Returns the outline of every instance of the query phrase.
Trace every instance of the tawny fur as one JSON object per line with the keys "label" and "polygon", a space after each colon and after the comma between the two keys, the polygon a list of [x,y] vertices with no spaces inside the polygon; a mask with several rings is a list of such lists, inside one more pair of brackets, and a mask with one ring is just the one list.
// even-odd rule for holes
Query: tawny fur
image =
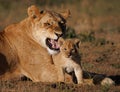
{"label": "tawny fur", "polygon": [[51,11],[40,11],[37,7],[33,5],[28,8],[28,17],[20,22],[16,24],[13,24],[7,27],[1,32],[0,33],[0,80],[7,80],[15,77],[19,77],[20,75],[24,75],[31,79],[32,81],[37,82],[41,81],[44,82],[54,82],[58,81],[57,70],[52,62],[51,55],[52,54],[57,53],[57,51],[51,50],[47,47],[45,41],[47,37],[54,39],[58,39],[59,37],[57,36],[62,34],[62,29],[59,23],[63,23],[64,26],[65,24],[65,19],[70,15],[66,12],[63,14],[58,13]]}
{"label": "tawny fur", "polygon": [[53,55],[53,61],[55,65],[58,69],[59,70],[58,73],[58,77],[59,81],[60,81],[64,82],[65,80],[65,71],[68,73],[74,72],[77,79],[77,83],[80,84],[84,83],[83,82],[83,75],[81,63],[81,59],[78,49],[79,49],[79,45],[80,41],[77,39],[69,39],[63,40],[62,38],[59,40],[60,46],[61,44],[60,49],[60,53],[56,54],[58,55]]}
{"label": "tawny fur", "polygon": [[[42,82],[57,82],[59,81],[58,76],[58,71],[53,62],[51,55],[52,54],[58,53],[58,51],[50,50],[46,45],[46,41],[45,43],[46,38],[49,38],[57,40],[59,37],[63,32],[61,31],[65,31],[66,20],[69,16],[70,15],[69,11],[62,13],[58,13],[51,11],[41,11],[35,6],[33,5],[28,8],[28,17],[16,24],[13,24],[7,27],[1,32],[0,33],[0,80],[8,80],[16,77],[18,78],[22,75],[26,76],[32,80],[32,81],[37,82],[41,81]],[[68,76],[66,79],[71,82],[71,78]]]}

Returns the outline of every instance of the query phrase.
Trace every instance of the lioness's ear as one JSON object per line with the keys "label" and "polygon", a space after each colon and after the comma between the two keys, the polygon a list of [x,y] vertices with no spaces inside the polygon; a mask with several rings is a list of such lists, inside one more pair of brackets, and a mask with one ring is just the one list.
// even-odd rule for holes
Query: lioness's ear
{"label": "lioness's ear", "polygon": [[81,41],[78,39],[74,39],[74,42],[78,49],[80,47]]}
{"label": "lioness's ear", "polygon": [[33,18],[37,18],[40,14],[39,12],[39,8],[34,5],[33,5],[29,7],[28,10],[28,16]]}
{"label": "lioness's ear", "polygon": [[60,13],[63,17],[65,19],[67,19],[71,14],[70,15],[70,10],[67,10],[67,11]]}
{"label": "lioness's ear", "polygon": [[61,47],[63,45],[64,41],[64,40],[61,36],[58,41],[58,43]]}

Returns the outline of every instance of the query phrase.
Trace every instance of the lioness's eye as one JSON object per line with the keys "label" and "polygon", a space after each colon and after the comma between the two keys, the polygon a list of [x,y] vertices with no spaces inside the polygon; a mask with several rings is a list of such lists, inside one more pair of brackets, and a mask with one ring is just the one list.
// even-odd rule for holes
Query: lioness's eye
{"label": "lioness's eye", "polygon": [[64,22],[62,21],[59,22],[62,24],[64,24]]}
{"label": "lioness's eye", "polygon": [[47,26],[50,26],[50,23],[43,23]]}

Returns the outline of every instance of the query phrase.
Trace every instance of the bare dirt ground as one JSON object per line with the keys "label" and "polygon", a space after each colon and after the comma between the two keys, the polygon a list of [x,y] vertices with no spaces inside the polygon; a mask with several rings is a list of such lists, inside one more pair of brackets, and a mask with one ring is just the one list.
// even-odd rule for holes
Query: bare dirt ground
{"label": "bare dirt ground", "polygon": [[[43,5],[40,4],[39,0],[24,1],[24,0],[19,1],[19,6],[17,1],[16,0],[12,0],[15,2],[10,3],[9,0],[6,2],[3,0],[0,1],[0,13],[1,11],[0,18],[0,29],[3,30],[5,26],[6,26],[12,23],[17,22],[25,18],[26,14],[26,10],[28,6],[32,4],[37,4],[42,9],[49,9],[53,10],[58,11],[66,9],[70,9],[71,11],[71,18],[69,18],[68,25],[69,28],[67,29],[66,38],[72,38],[76,37],[80,39],[82,43],[81,44],[80,53],[82,56],[82,61],[83,69],[92,73],[103,74],[104,74],[112,78],[116,82],[116,86],[112,86],[106,85],[107,86],[95,85],[81,85],[73,84],[53,83],[44,83],[38,82],[40,83],[33,83],[32,81],[26,80],[28,81],[19,80],[1,81],[0,84],[0,92],[52,92],[120,92],[120,15],[119,11],[120,11],[119,1],[115,0],[116,1],[108,0],[78,0],[76,2],[72,2],[75,0],[69,0],[73,3],[62,3],[58,0],[60,4],[61,5],[54,5],[57,4],[52,2],[55,0],[46,0],[46,2],[43,0],[41,1]],[[39,1],[39,2],[35,2],[35,1]],[[9,3],[9,5],[6,4]],[[45,5],[43,4],[46,3]]]}

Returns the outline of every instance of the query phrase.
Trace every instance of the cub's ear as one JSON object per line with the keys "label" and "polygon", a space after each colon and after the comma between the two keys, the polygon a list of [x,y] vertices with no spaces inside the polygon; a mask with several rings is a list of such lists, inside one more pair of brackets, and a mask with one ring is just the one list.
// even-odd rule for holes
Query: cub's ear
{"label": "cub's ear", "polygon": [[62,46],[65,40],[61,37],[60,37],[58,41],[58,43],[61,47]]}
{"label": "cub's ear", "polygon": [[70,10],[65,10],[67,11],[63,12],[60,13],[64,19],[68,19],[66,18],[70,17],[71,13],[70,14]]}
{"label": "cub's ear", "polygon": [[80,48],[81,41],[78,39],[74,39],[74,42],[78,49],[79,48]]}
{"label": "cub's ear", "polygon": [[40,15],[39,8],[34,5],[33,5],[29,7],[28,8],[28,16],[32,18],[36,18]]}

